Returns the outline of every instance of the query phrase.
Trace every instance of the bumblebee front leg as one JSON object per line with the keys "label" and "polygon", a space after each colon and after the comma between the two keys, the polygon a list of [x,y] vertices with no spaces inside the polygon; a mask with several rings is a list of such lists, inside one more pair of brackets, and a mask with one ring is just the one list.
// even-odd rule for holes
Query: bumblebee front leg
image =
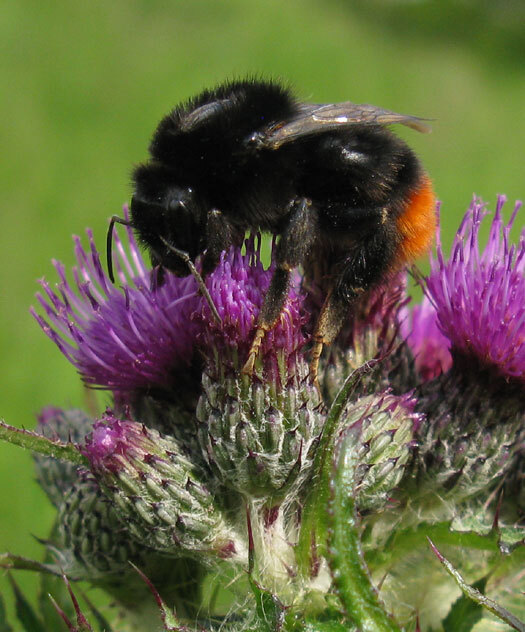
{"label": "bumblebee front leg", "polygon": [[244,233],[241,236],[235,235],[235,230],[226,217],[222,212],[216,209],[212,209],[207,213],[206,228],[206,249],[202,259],[202,274],[204,278],[216,268],[220,260],[221,253],[226,250],[237,241],[242,240]]}
{"label": "bumblebee front leg", "polygon": [[302,263],[315,240],[318,230],[318,221],[317,210],[312,207],[312,202],[304,197],[294,201],[288,224],[282,234],[276,250],[276,268],[259,314],[256,332],[250,348],[248,358],[243,368],[243,373],[251,374],[265,334],[275,326],[281,314],[288,292],[291,274],[294,268]]}

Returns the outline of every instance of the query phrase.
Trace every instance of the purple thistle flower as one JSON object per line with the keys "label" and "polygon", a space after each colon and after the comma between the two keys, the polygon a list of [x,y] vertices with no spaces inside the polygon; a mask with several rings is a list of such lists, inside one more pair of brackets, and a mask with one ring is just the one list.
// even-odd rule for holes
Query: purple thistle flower
{"label": "purple thistle flower", "polygon": [[[36,295],[45,312],[45,317],[39,316],[33,308],[32,313],[45,332],[79,371],[85,383],[119,391],[127,391],[152,385],[170,387],[176,378],[176,371],[190,364],[199,327],[190,318],[201,300],[193,277],[178,278],[168,273],[161,287],[152,287],[151,272],[141,255],[131,229],[127,227],[128,253],[119,237],[115,233],[114,248],[118,255],[116,270],[121,287],[112,284],[102,266],[91,231],[87,231],[90,246],[88,252],[83,248],[78,237],[74,237],[77,266],[73,269],[74,283],[67,281],[64,266],[58,262],[53,262],[60,279],[54,290],[46,280],[41,281],[44,293]],[[126,206],[123,213],[128,216]]]}
{"label": "purple thistle flower", "polygon": [[452,359],[449,349],[450,343],[440,330],[438,323],[436,309],[426,295],[421,304],[415,305],[411,308],[403,308],[400,318],[400,328],[402,333],[413,353],[416,367],[424,381],[432,379],[449,370],[452,364]]}
{"label": "purple thistle flower", "polygon": [[[202,311],[196,317],[202,324],[201,342],[205,353],[218,348],[222,351],[233,351],[242,364],[246,359],[255,333],[258,315],[271,280],[275,267],[273,263],[266,271],[263,266],[260,254],[260,238],[256,247],[254,236],[245,242],[246,254],[242,254],[240,249],[232,247],[229,251],[223,252],[219,265],[206,282],[212,299],[222,320],[220,325],[211,318],[211,310],[204,301]],[[308,320],[308,315],[303,309],[303,298],[298,288],[298,278],[291,287],[284,307],[276,326],[265,335],[260,351],[264,369],[272,371],[273,376],[277,370],[277,353],[282,351],[289,362],[295,361],[297,355],[302,349],[306,341],[302,328]]]}
{"label": "purple thistle flower", "polygon": [[501,209],[506,200],[505,196],[499,196],[486,247],[481,251],[479,241],[479,233],[482,222],[488,213],[483,203],[475,198],[466,213],[453,243],[451,255],[446,261],[438,235],[437,258],[431,258],[431,273],[428,278],[426,292],[436,309],[439,328],[450,341],[453,354],[476,359],[481,367],[491,368],[504,377],[525,381],[525,229],[521,233],[519,246],[510,244],[510,231],[522,204],[517,202],[509,222],[505,225],[502,218]]}

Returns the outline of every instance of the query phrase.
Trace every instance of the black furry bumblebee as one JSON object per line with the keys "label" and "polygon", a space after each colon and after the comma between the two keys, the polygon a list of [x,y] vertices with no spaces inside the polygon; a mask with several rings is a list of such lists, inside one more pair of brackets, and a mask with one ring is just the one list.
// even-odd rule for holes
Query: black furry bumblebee
{"label": "black furry bumblebee", "polygon": [[152,262],[181,276],[189,274],[187,263],[202,253],[202,277],[210,273],[218,264],[221,252],[231,245],[241,243],[247,230],[264,230],[280,236],[276,252],[276,269],[263,305],[245,371],[250,372],[265,332],[271,329],[279,317],[287,295],[291,271],[302,264],[306,277],[318,281],[326,296],[314,333],[310,375],[315,381],[322,345],[331,343],[339,331],[352,305],[361,295],[428,248],[435,229],[434,197],[430,181],[410,147],[383,126],[399,122],[420,131],[428,130],[421,119],[370,106],[346,102],[335,104],[310,104],[299,102],[281,83],[251,79],[224,83],[181,104],[160,121],[149,147],[151,160],[133,170],[135,189],[131,203],[131,225],[150,253]]}

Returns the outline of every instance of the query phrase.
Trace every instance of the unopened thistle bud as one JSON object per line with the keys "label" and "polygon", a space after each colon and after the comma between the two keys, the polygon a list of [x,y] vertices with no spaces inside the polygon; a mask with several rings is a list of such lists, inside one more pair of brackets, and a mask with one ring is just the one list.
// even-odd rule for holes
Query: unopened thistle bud
{"label": "unopened thistle bud", "polygon": [[135,422],[120,420],[108,414],[103,421],[97,422],[82,451],[89,460],[92,471],[105,494],[115,506],[121,519],[125,521],[129,532],[137,541],[154,550],[175,555],[182,555],[197,552],[215,557],[233,557],[236,552],[235,542],[208,490],[196,476],[194,465],[182,455],[176,440]]}
{"label": "unopened thistle bud", "polygon": [[360,431],[352,434],[355,438],[352,448],[357,454],[359,461],[356,474],[357,505],[360,511],[376,510],[385,505],[403,476],[414,447],[414,433],[422,420],[422,416],[414,413],[415,401],[410,395],[397,396],[387,392],[383,394],[365,396],[349,405],[344,417],[345,430],[351,428]]}
{"label": "unopened thistle bud", "polygon": [[58,551],[60,565],[66,574],[75,579],[87,579],[95,583],[108,584],[117,579],[121,574],[130,570],[129,560],[139,564],[143,553],[147,556],[148,550],[131,538],[126,528],[124,521],[120,520],[116,506],[102,491],[92,475],[84,471],[79,475],[78,480],[64,495],[58,511],[56,533],[53,544]]}

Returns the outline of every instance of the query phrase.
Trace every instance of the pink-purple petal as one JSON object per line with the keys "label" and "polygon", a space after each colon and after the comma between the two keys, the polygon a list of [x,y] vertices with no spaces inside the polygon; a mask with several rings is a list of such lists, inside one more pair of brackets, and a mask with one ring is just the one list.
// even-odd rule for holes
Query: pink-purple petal
{"label": "pink-purple petal", "polygon": [[439,244],[436,257],[431,260],[431,273],[427,281],[427,295],[436,309],[439,328],[449,341],[453,350],[476,359],[481,366],[490,367],[501,375],[525,380],[525,279],[523,273],[523,232],[520,239],[520,249],[510,243],[510,232],[522,203],[516,203],[508,224],[504,224],[502,214],[505,198],[500,195],[492,221],[486,246],[482,249],[479,238],[480,228],[488,213],[483,203],[477,199],[473,201],[464,217],[451,249],[451,255],[447,261]]}

